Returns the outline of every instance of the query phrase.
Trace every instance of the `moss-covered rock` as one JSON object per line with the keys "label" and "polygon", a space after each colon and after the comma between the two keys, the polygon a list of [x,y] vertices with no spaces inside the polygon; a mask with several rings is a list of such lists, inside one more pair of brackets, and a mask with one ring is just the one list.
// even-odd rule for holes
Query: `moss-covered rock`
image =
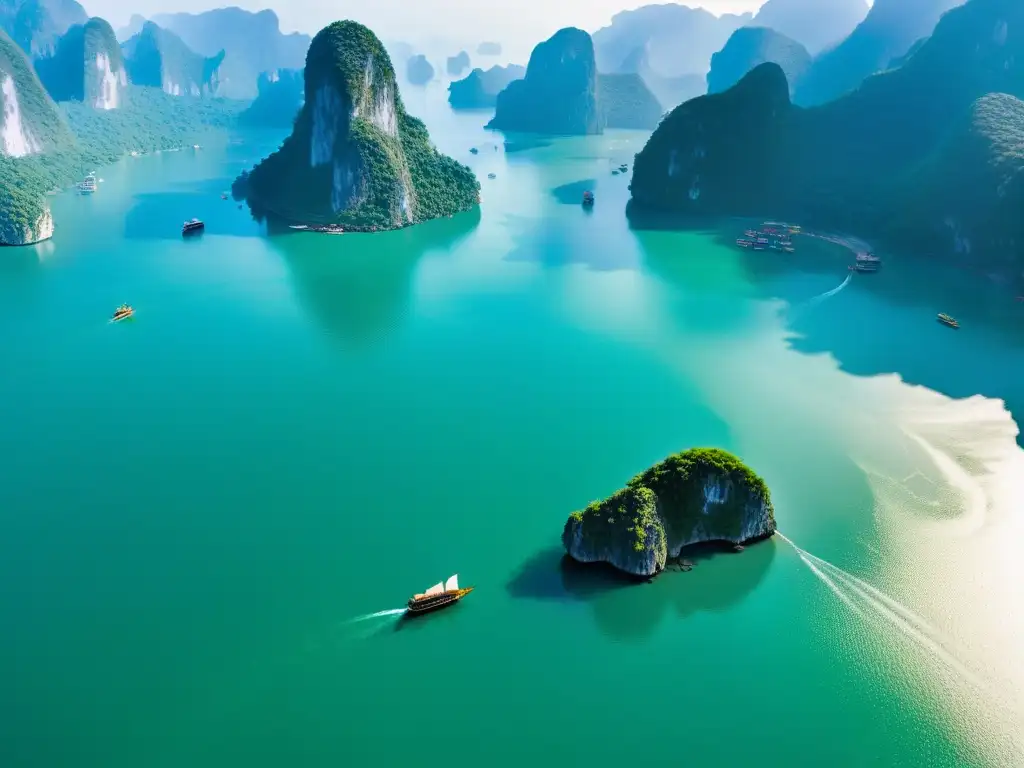
{"label": "moss-covered rock", "polygon": [[151,22],[146,22],[139,34],[126,41],[122,46],[130,81],[137,85],[160,88],[173,96],[185,95],[198,96],[219,94],[219,69],[226,53],[222,50],[214,57],[204,57],[194,52],[175,34]]}
{"label": "moss-covered rock", "polygon": [[763,63],[770,62],[778,64],[785,74],[792,90],[811,64],[810,54],[800,43],[774,30],[762,27],[744,27],[734,33],[721,51],[712,56],[711,67],[707,77],[708,93],[718,93],[726,90],[738,82],[749,72]]}
{"label": "moss-covered rock", "polygon": [[478,109],[491,108],[496,105],[498,94],[512,82],[526,76],[526,68],[518,65],[494,66],[487,70],[474,69],[467,77],[449,84],[449,102],[454,109]]}
{"label": "moss-covered rock", "polygon": [[536,46],[530,58],[525,78],[511,83],[498,95],[495,116],[487,127],[502,130],[567,135],[599,134],[603,129],[598,104],[598,82],[593,43],[589,34],[577,28],[567,28],[559,31],[548,40]]}
{"label": "moss-covered rock", "polygon": [[424,85],[432,80],[435,75],[435,70],[426,57],[422,54],[418,54],[411,57],[407,63],[407,78],[410,83],[416,85]]}
{"label": "moss-covered rock", "polygon": [[86,24],[73,26],[59,39],[54,55],[36,60],[36,69],[45,87],[55,101],[82,101],[98,109],[118,108],[127,85],[127,73],[121,50],[112,27],[104,19],[92,18]]}
{"label": "moss-covered rock", "polygon": [[696,543],[718,541],[742,544],[771,536],[777,530],[769,491],[762,479],[732,454],[718,449],[691,449],[669,457],[632,479],[624,489],[569,516],[561,538],[568,555],[581,562],[606,562],[623,571],[638,576],[651,576],[663,570],[669,558],[678,556],[682,548]]}
{"label": "moss-covered rock", "polygon": [[279,150],[258,164],[236,190],[246,196],[254,216],[308,224],[334,224],[352,230],[390,229],[470,209],[479,203],[479,184],[470,169],[437,152],[422,121],[408,115],[401,100],[391,60],[380,41],[369,29],[353,21],[335,22],[319,32],[310,46],[304,72],[305,103],[295,119],[294,129]]}

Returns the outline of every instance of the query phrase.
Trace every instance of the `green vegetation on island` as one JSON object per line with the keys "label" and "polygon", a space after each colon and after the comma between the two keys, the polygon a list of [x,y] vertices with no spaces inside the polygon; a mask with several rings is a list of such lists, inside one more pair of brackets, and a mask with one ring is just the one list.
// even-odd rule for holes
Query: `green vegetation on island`
{"label": "green vegetation on island", "polygon": [[[667,116],[635,160],[630,213],[653,209],[685,213],[782,217],[829,229],[887,236],[896,245],[920,248],[925,237],[935,253],[970,253],[971,262],[1019,278],[1024,241],[1011,237],[1020,214],[1014,210],[1016,152],[1012,148],[1019,120],[1013,101],[977,101],[998,92],[1024,98],[1024,38],[1011,32],[1024,28],[1024,5],[1016,0],[971,0],[945,14],[931,37],[901,68],[874,75],[845,97],[807,110],[790,104],[787,80],[777,64],[761,64],[730,90],[692,100]],[[980,168],[968,169],[967,156],[988,158]],[[942,172],[955,168],[955,175],[940,181]]]}
{"label": "green vegetation on island", "polygon": [[597,501],[569,516],[562,534],[563,545],[570,556],[581,562],[605,562],[627,573],[639,576],[651,576],[664,569],[669,558],[678,557],[682,548],[696,543],[720,541],[739,545],[774,535],[776,525],[769,490],[762,479],[734,455],[719,449],[696,448],[673,455],[633,478],[624,488],[603,501]]}
{"label": "green vegetation on island", "polygon": [[487,70],[475,69],[465,78],[450,83],[448,101],[454,109],[476,109],[493,108],[496,104],[498,94],[512,82],[526,76],[526,68],[518,65],[510,65],[505,67],[495,66]]}
{"label": "green vegetation on island", "polygon": [[599,134],[603,128],[598,105],[598,82],[593,43],[589,34],[575,27],[559,30],[548,40],[539,44],[532,52],[524,79],[511,82],[498,96],[495,115],[487,127],[502,130],[567,135]]}
{"label": "green vegetation on island", "polygon": [[479,184],[469,168],[437,152],[422,121],[408,115],[401,100],[391,60],[380,41],[369,29],[353,21],[333,22],[316,35],[309,49],[305,71],[305,102],[296,119],[292,133],[279,149],[235,182],[234,193],[246,198],[254,215],[305,224],[337,225],[346,229],[370,231],[395,228],[470,209],[479,203]]}
{"label": "green vegetation on island", "polygon": [[408,82],[415,85],[423,85],[429,82],[434,78],[435,72],[434,68],[423,54],[418,54],[411,57],[407,63],[407,72],[406,74]]}
{"label": "green vegetation on island", "polygon": [[792,39],[771,29],[760,27],[744,27],[735,32],[722,50],[712,56],[710,72],[707,77],[707,93],[718,93],[726,90],[741,80],[749,71],[766,62],[774,62],[782,68],[792,89],[810,66],[811,58],[804,46]]}
{"label": "green vegetation on island", "polygon": [[151,22],[146,22],[139,33],[128,40],[122,46],[130,82],[136,85],[160,88],[169,94],[198,96],[217,95],[219,91],[219,69],[225,55],[223,50],[213,57],[205,57],[192,51],[177,35]]}
{"label": "green vegetation on island", "polygon": [[52,56],[37,59],[35,65],[41,81],[55,101],[84,101],[99,109],[117,108],[122,93],[127,84],[127,74],[121,50],[112,27],[104,19],[92,18],[86,24],[73,26],[60,39]]}

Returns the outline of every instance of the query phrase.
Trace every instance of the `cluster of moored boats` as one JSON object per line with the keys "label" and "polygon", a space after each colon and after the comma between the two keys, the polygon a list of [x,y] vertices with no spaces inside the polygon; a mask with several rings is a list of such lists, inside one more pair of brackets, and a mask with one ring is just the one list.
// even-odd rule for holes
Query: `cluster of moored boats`
{"label": "cluster of moored boats", "polygon": [[792,253],[796,251],[791,239],[792,235],[800,234],[802,230],[799,226],[776,222],[765,222],[760,229],[746,229],[744,238],[737,238],[736,243],[739,247],[756,251],[769,251]]}

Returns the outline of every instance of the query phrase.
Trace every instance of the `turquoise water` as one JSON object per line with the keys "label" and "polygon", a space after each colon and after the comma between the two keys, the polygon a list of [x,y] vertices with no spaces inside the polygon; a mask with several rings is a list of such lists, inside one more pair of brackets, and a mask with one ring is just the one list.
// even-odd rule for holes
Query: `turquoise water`
{"label": "turquoise water", "polygon": [[[803,239],[794,257],[744,253],[730,247],[735,223],[674,231],[630,229],[623,212],[629,179],[609,172],[641,148],[645,135],[619,131],[600,138],[537,140],[487,134],[482,115],[452,115],[437,88],[405,94],[442,148],[474,166],[484,185],[481,211],[380,236],[268,235],[220,192],[279,138],[251,135],[105,168],[96,196],[55,198],[56,237],[39,247],[0,251],[0,463],[0,765],[49,767],[590,764],[1010,766],[1024,761],[1024,574],[1019,555],[1024,468],[1015,418],[1024,412],[1024,309],[982,279],[933,267],[911,255],[891,256],[883,273],[846,280],[848,253]],[[735,450],[768,480],[784,535],[742,553],[701,558],[694,570],[633,587],[561,565],[559,537],[566,515],[668,454],[696,444]],[[477,590],[456,608],[413,622],[387,612],[453,571]],[[203,238],[183,243],[179,223],[194,215],[208,222]],[[114,326],[105,320],[120,301],[133,303],[138,317]],[[938,310],[961,318],[959,333],[933,322]],[[592,214],[577,205],[584,188],[597,191]]]}

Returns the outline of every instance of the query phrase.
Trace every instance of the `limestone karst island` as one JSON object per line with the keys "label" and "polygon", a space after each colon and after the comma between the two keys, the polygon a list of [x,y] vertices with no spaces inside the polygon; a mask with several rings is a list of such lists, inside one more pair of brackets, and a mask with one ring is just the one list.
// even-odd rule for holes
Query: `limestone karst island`
{"label": "limestone karst island", "polygon": [[383,45],[369,29],[350,20],[331,24],[316,35],[310,46],[304,72],[305,101],[295,120],[294,129],[278,150],[255,166],[238,184],[255,216],[304,225],[337,226],[349,231],[377,231],[397,228],[468,210],[479,204],[479,184],[471,169],[436,151],[422,121],[408,114],[403,105],[392,63]]}
{"label": "limestone karst island", "polygon": [[634,576],[652,576],[664,570],[669,559],[678,558],[684,547],[705,542],[724,542],[741,545],[764,539],[775,533],[776,524],[769,491],[763,480],[734,455],[720,449],[691,449],[669,457],[633,478],[623,489],[570,515],[563,530],[562,541],[566,551],[573,559],[584,563],[603,562]]}

